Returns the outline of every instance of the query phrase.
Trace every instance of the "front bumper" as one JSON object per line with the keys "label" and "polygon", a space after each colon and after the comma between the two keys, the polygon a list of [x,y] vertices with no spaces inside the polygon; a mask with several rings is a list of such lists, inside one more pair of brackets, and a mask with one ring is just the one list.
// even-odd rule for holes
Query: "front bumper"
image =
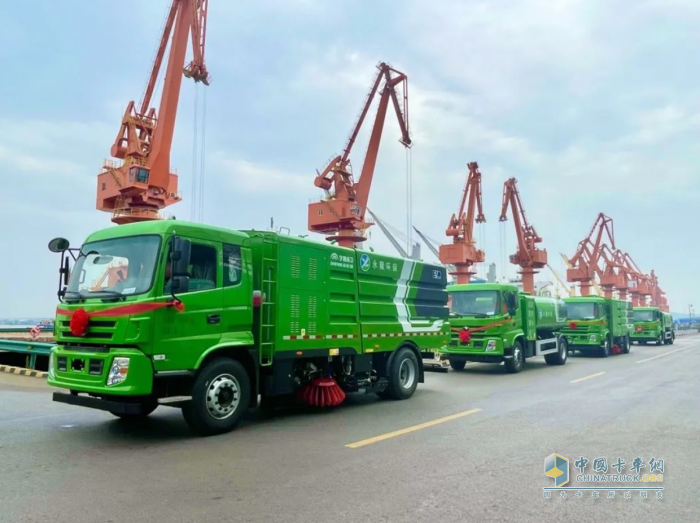
{"label": "front bumper", "polygon": [[[508,354],[508,350],[504,348],[503,342],[496,338],[484,338],[482,339],[472,340],[469,344],[463,345],[455,340],[441,352],[447,358],[486,363],[499,363],[512,356]],[[489,346],[494,347],[490,350],[485,350],[489,345],[490,339],[494,342]]]}
{"label": "front bumper", "polygon": [[99,410],[108,411],[115,414],[137,415],[142,413],[142,405],[139,403],[132,403],[108,400],[87,396],[83,396],[56,392],[53,395],[53,401],[66,404],[91,408]]}
{"label": "front bumper", "polygon": [[[51,386],[101,396],[148,396],[152,393],[154,372],[152,363],[149,357],[139,350],[131,348],[109,348],[106,352],[100,351],[90,351],[88,347],[68,347],[59,345],[53,348],[50,356],[53,360],[53,372],[49,373],[47,383]],[[126,378],[122,383],[112,386],[106,386],[108,372],[115,357],[126,357],[130,359],[129,370]]]}

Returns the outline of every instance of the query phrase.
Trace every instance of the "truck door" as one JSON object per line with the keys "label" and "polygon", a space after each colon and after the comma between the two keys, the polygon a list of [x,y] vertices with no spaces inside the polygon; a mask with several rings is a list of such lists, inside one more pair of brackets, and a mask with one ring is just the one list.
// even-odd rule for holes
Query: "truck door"
{"label": "truck door", "polygon": [[[198,359],[206,350],[220,341],[222,333],[222,309],[223,299],[222,276],[222,264],[218,263],[221,258],[222,244],[195,239],[191,239],[191,254],[188,272],[190,276],[188,292],[176,294],[185,307],[180,313],[172,308],[155,310],[153,356],[155,371],[188,370],[193,369]],[[169,245],[161,264],[160,278],[158,283],[161,295],[165,297],[170,296],[170,287],[166,279],[166,267],[170,248]]]}
{"label": "truck door", "polygon": [[223,301],[221,314],[222,324],[222,337],[233,344],[252,346],[253,342],[252,325],[253,321],[252,300],[252,262],[250,249],[237,245],[224,243],[222,248],[223,284]]}

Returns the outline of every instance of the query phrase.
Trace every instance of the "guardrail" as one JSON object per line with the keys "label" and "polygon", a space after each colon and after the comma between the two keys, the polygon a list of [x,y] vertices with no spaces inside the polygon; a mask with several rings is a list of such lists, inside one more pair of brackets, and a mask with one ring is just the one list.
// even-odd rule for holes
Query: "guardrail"
{"label": "guardrail", "polygon": [[36,360],[37,356],[49,356],[50,350],[55,344],[30,341],[18,340],[8,340],[0,339],[0,351],[5,351],[27,355],[27,368],[32,369],[36,369]]}

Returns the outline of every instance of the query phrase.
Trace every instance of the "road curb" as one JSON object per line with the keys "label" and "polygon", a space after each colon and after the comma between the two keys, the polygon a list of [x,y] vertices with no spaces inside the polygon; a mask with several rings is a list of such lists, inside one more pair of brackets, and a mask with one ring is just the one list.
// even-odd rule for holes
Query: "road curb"
{"label": "road curb", "polygon": [[0,365],[0,372],[4,372],[19,375],[44,379],[48,376],[48,372],[38,371],[24,368],[5,365]]}

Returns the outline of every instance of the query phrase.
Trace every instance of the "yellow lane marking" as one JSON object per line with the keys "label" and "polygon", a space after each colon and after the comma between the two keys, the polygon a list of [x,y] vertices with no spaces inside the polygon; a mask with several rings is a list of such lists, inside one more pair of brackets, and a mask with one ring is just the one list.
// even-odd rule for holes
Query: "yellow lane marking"
{"label": "yellow lane marking", "polygon": [[640,360],[639,360],[635,363],[643,363],[649,361],[669,355],[680,351],[685,350],[692,347],[684,347],[675,350],[660,354],[646,359]]}
{"label": "yellow lane marking", "polygon": [[345,445],[346,448],[355,449],[413,432],[435,426],[436,425],[451,421],[473,414],[483,411],[482,409],[476,408],[473,409],[430,421],[421,424],[384,434]]}
{"label": "yellow lane marking", "polygon": [[603,375],[606,372],[600,372],[591,375],[573,380],[569,383],[577,383],[586,380]]}

